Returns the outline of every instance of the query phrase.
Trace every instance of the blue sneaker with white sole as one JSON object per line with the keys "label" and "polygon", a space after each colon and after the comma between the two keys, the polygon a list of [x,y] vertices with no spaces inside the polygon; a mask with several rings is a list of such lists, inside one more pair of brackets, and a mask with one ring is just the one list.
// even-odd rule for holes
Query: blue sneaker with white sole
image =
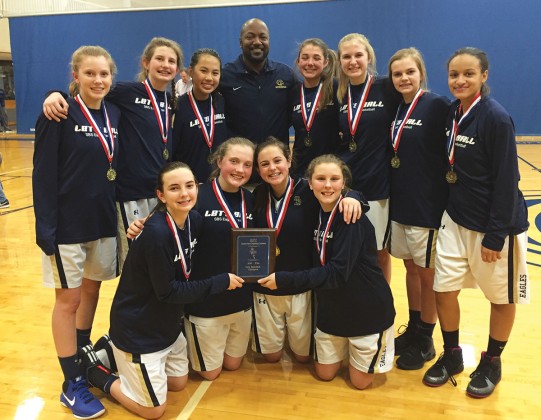
{"label": "blue sneaker with white sole", "polygon": [[72,410],[74,417],[80,419],[92,419],[100,416],[105,412],[105,408],[101,402],[89,391],[86,381],[83,377],[79,377],[74,380],[65,381],[63,384],[63,391],[60,395],[60,403],[64,406]]}

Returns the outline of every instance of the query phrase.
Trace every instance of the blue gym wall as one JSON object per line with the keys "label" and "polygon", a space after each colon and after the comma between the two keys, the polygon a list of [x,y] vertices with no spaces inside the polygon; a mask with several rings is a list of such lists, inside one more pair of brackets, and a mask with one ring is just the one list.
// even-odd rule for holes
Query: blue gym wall
{"label": "blue gym wall", "polygon": [[399,48],[415,46],[423,52],[427,65],[429,85],[434,92],[447,95],[445,63],[451,53],[461,46],[475,46],[487,51],[491,65],[489,80],[493,95],[505,106],[514,118],[517,134],[541,135],[541,121],[538,104],[541,93],[539,73],[541,36],[539,15],[541,4],[538,0],[457,0],[451,1],[415,0],[338,0],[334,1],[257,6],[225,7],[156,11],[47,16],[9,19],[17,101],[17,125],[19,133],[32,133],[46,91],[53,89],[67,89],[70,77],[68,66],[72,52],[81,45],[98,44],[108,49],[116,60],[119,69],[118,80],[133,80],[138,72],[140,52],[152,36],[162,36],[178,40],[183,47],[186,62],[194,50],[201,47],[212,47],[218,50],[224,62],[234,59],[239,53],[239,31],[242,23],[252,17],[259,17],[268,24],[271,35],[271,58],[291,65],[294,61],[298,43],[307,37],[320,37],[335,49],[340,38],[349,32],[360,32],[368,37],[376,50],[378,73],[386,74],[387,59]]}

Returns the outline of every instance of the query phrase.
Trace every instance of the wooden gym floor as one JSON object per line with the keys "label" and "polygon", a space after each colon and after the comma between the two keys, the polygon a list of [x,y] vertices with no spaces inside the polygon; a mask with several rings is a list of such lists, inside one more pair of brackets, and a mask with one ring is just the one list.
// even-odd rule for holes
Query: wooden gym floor
{"label": "wooden gym floor", "polygon": [[[365,391],[356,391],[345,379],[345,370],[332,382],[323,382],[316,379],[310,366],[298,364],[286,356],[278,364],[267,364],[249,351],[241,369],[235,372],[225,372],[214,382],[202,381],[192,374],[187,389],[177,393],[169,393],[165,419],[346,419],[375,417],[388,418],[490,418],[509,419],[540,418],[541,406],[541,331],[539,303],[541,264],[541,145],[537,139],[528,138],[519,142],[521,188],[530,205],[530,244],[528,257],[532,292],[532,304],[518,307],[514,331],[503,355],[503,379],[492,396],[483,400],[470,399],[464,394],[469,377],[487,343],[489,305],[479,290],[468,290],[461,293],[462,318],[460,339],[465,358],[465,372],[457,376],[458,387],[454,387],[449,383],[435,390],[420,383],[424,371],[403,371],[396,369],[385,375],[378,376],[373,386]],[[58,403],[62,378],[53,344],[50,323],[54,294],[41,286],[40,250],[35,244],[31,182],[33,142],[18,136],[0,136],[0,150],[4,161],[0,171],[0,179],[12,207],[0,211],[0,419],[72,419],[72,414]],[[394,259],[392,285],[397,311],[395,328],[408,321],[403,264]],[[94,341],[108,329],[108,314],[117,281],[104,282],[92,336]],[[108,410],[103,418],[114,419],[137,418],[93,388]],[[442,347],[441,334],[437,325],[434,337],[438,355]]]}

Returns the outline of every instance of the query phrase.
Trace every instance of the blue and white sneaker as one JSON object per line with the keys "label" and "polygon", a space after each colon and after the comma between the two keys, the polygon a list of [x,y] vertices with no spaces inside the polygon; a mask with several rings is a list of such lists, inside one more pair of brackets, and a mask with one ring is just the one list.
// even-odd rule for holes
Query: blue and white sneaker
{"label": "blue and white sneaker", "polygon": [[74,380],[65,381],[63,384],[63,391],[60,395],[60,403],[64,406],[72,410],[74,417],[80,419],[92,419],[100,416],[105,412],[105,408],[99,400],[95,398],[93,394],[89,390],[87,386],[86,381],[83,377],[79,377]]}

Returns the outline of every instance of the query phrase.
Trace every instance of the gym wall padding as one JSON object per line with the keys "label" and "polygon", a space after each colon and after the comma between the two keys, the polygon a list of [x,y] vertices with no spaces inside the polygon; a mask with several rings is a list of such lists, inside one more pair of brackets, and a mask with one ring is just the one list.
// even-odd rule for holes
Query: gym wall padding
{"label": "gym wall padding", "polygon": [[517,135],[541,135],[541,123],[539,101],[541,90],[538,73],[541,55],[536,52],[541,44],[540,16],[541,4],[538,0],[521,0],[514,2],[503,0],[459,0],[441,2],[430,0],[337,0],[324,2],[134,12],[125,12],[10,18],[10,27],[17,105],[17,125],[19,133],[32,133],[45,93],[52,89],[66,90],[70,79],[69,63],[72,52],[81,45],[101,45],[111,52],[119,68],[117,80],[134,80],[138,71],[140,53],[152,36],[163,36],[177,40],[183,46],[186,63],[196,48],[211,47],[219,51],[224,63],[233,59],[239,54],[239,30],[243,22],[252,17],[259,17],[268,24],[271,36],[271,58],[292,65],[300,42],[307,37],[320,37],[335,49],[340,38],[349,32],[360,32],[368,37],[376,50],[378,73],[387,74],[387,60],[399,48],[414,46],[421,50],[426,61],[431,91],[449,96],[446,74],[446,60],[455,49],[465,46],[475,46],[487,51],[490,60],[489,81],[493,96],[505,106],[515,120]]}

